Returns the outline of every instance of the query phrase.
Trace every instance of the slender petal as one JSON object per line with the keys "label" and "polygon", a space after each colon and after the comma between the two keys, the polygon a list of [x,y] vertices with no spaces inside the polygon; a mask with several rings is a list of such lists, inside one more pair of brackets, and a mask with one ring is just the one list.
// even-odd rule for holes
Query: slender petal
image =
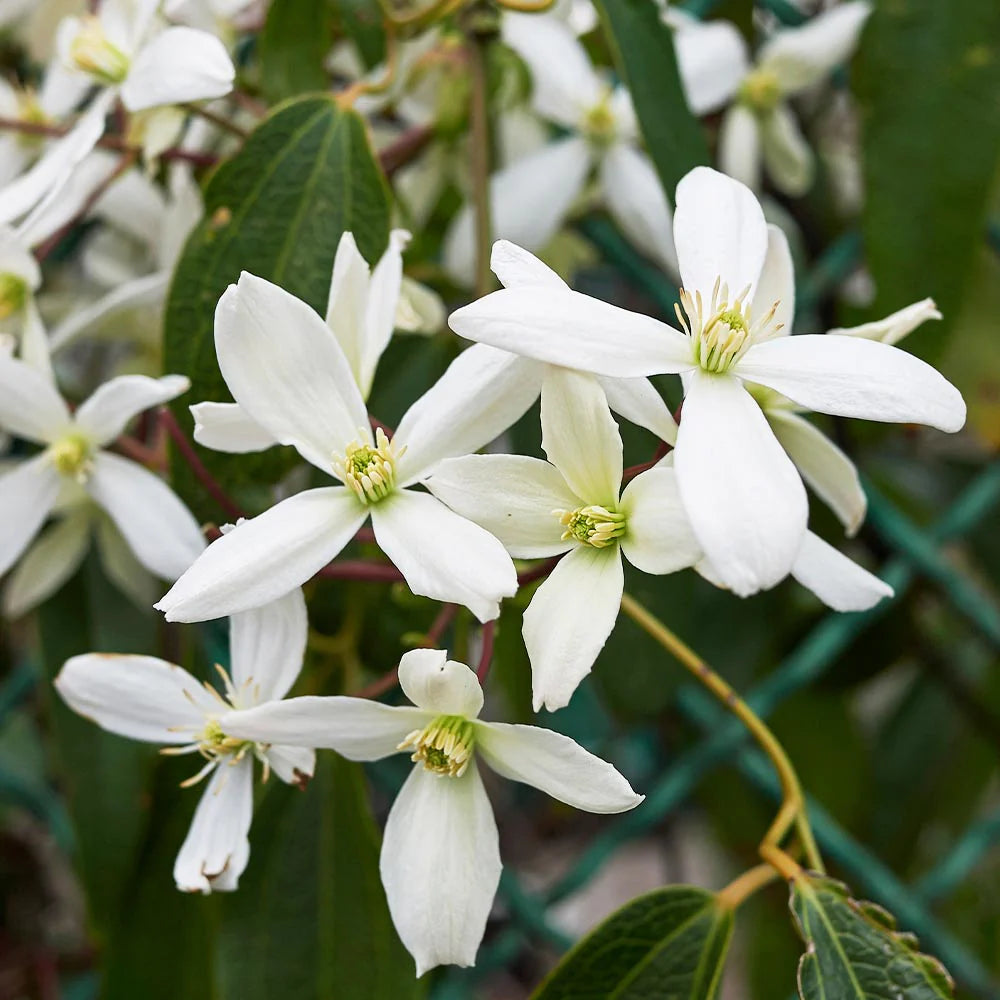
{"label": "slender petal", "polygon": [[49,379],[54,379],[51,361],[51,347],[44,322],[41,316],[34,296],[30,296],[25,305],[20,340],[20,354],[23,361]]}
{"label": "slender petal", "polygon": [[771,335],[791,335],[795,310],[794,264],[786,236],[780,228],[768,223],[768,246],[766,256],[752,304],[752,319],[755,320],[764,315],[777,303],[768,333],[775,330]]}
{"label": "slender petal", "polygon": [[811,532],[806,531],[801,549],[792,567],[792,576],[835,611],[844,612],[868,610],[884,598],[893,596],[894,591],[889,585],[857,564]]}
{"label": "slender petal", "polygon": [[268,764],[281,780],[289,784],[296,784],[302,789],[315,772],[315,751],[309,748],[271,744],[265,753]]}
{"label": "slender petal", "polygon": [[307,642],[308,622],[305,601],[301,588],[296,588],[286,595],[259,608],[233,615],[230,619],[230,643],[231,677],[243,703],[253,704],[282,698],[292,686],[302,666]]}
{"label": "slender petal", "polygon": [[34,608],[60,589],[65,582],[71,578],[81,564],[89,546],[90,536],[90,514],[84,509],[70,514],[42,533],[10,575],[3,597],[3,610],[6,617],[16,619]]}
{"label": "slender petal", "polygon": [[842,522],[848,535],[854,535],[865,518],[867,502],[856,467],[849,457],[813,424],[789,410],[775,407],[765,412],[779,442],[789,455],[806,482],[833,511]]}
{"label": "slender petal", "polygon": [[12,470],[0,475],[0,541],[0,574],[5,573],[18,558],[38,532],[56,502],[60,489],[60,478],[46,455],[42,454],[19,464]]}
{"label": "slender petal", "polygon": [[393,440],[395,444],[407,448],[397,465],[397,484],[405,487],[431,473],[436,465],[444,459],[474,452],[499,436],[521,417],[538,397],[543,373],[541,366],[520,357],[482,345],[474,345],[454,360],[444,374],[402,417]]}
{"label": "slender petal", "polygon": [[800,405],[818,412],[889,422],[923,423],[947,432],[958,431],[965,423],[966,407],[959,391],[931,366],[910,354],[886,344],[853,337],[831,336],[827,334],[777,338],[752,346],[734,370],[740,377],[769,386]]}
{"label": "slender petal", "polygon": [[82,430],[98,445],[109,443],[121,434],[130,420],[139,413],[169,401],[186,392],[191,383],[184,375],[170,375],[156,378],[140,375],[124,375],[113,378],[99,387],[77,410],[74,419],[76,426]]}
{"label": "slender petal", "polygon": [[0,352],[0,428],[15,436],[39,443],[49,443],[70,428],[71,422],[69,411],[51,379],[25,362],[8,357]]}
{"label": "slender petal", "polygon": [[413,649],[404,654],[399,665],[399,679],[401,688],[411,702],[421,710],[435,714],[459,715],[472,719],[478,716],[483,706],[483,692],[475,673],[464,663],[448,660],[445,651],[433,649]]}
{"label": "slender petal", "polygon": [[64,701],[75,711],[111,732],[137,740],[168,744],[187,744],[205,727],[205,715],[219,712],[220,702],[193,677],[179,666],[149,656],[92,653],[70,658],[53,683]]}
{"label": "slender petal", "polygon": [[619,507],[627,516],[627,532],[621,541],[622,552],[634,566],[646,573],[665,574],[693,566],[699,559],[702,553],[681,500],[675,470],[668,466],[658,466],[639,474],[624,490]]}
{"label": "slender petal", "polygon": [[943,319],[932,298],[925,298],[893,313],[883,319],[849,328],[836,328],[829,330],[828,334],[838,336],[852,336],[875,340],[894,346],[900,340],[926,321]]}
{"label": "slender petal", "polygon": [[673,223],[671,210],[661,183],[649,158],[627,143],[620,142],[612,145],[601,159],[600,170],[603,197],[613,218],[631,242],[673,276],[678,274],[678,262],[672,234]]}
{"label": "slender petal", "polygon": [[661,373],[681,373],[693,368],[691,345],[686,335],[655,319],[623,309],[571,290],[561,291],[550,287],[524,286],[494,292],[452,313],[448,324],[460,336],[518,354],[559,365],[614,377],[633,377]]}
{"label": "slender petal", "polygon": [[603,390],[594,376],[561,368],[550,368],[543,383],[541,401],[542,446],[548,458],[583,504],[598,504],[612,509],[617,505],[623,470],[623,450],[619,429],[612,416]]}
{"label": "slender petal", "polygon": [[266,703],[249,709],[231,712],[220,716],[219,722],[224,731],[235,737],[267,743],[335,750],[350,760],[376,760],[398,752],[398,746],[412,730],[423,728],[433,717],[418,708],[388,706],[372,700],[342,696],[305,696]]}
{"label": "slender petal", "polygon": [[752,297],[764,263],[768,242],[767,226],[760,205],[750,189],[732,178],[706,167],[695,167],[677,185],[674,235],[683,287],[691,293],[698,291],[707,299],[719,277],[726,284],[734,297],[749,285]]}
{"label": "slender petal", "polygon": [[761,146],[765,167],[776,188],[793,197],[801,196],[808,191],[814,181],[814,159],[812,151],[802,133],[791,109],[787,104],[779,103],[772,111],[761,119]]}
{"label": "slender petal", "polygon": [[676,440],[677,424],[666,403],[648,378],[632,378],[628,379],[605,377],[598,377],[609,405],[614,412],[636,424],[649,430],[661,440],[672,445]]}
{"label": "slender petal", "polygon": [[609,763],[590,753],[569,737],[547,729],[527,725],[480,722],[476,729],[476,748],[491,768],[504,777],[528,784],[575,808],[594,813],[609,814],[631,810],[645,798],[635,793],[626,779]]}
{"label": "slender petal", "polygon": [[536,712],[543,706],[551,711],[565,706],[582,679],[589,673],[616,622],[624,586],[624,577],[621,558],[616,546],[598,549],[588,545],[580,545],[563,558],[535,594],[523,617],[523,636],[532,666],[533,707]]}
{"label": "slender petal", "polygon": [[559,275],[528,250],[506,239],[500,239],[494,243],[491,255],[491,268],[502,284],[509,288],[534,285],[548,286],[561,289],[568,287]]}
{"label": "slender petal", "polygon": [[346,487],[313,489],[288,498],[257,517],[238,524],[235,529],[213,542],[156,606],[171,621],[200,621],[223,617],[266,604],[301,585],[338,554],[365,520],[368,513]]}
{"label": "slender petal", "polygon": [[176,859],[173,872],[176,885],[181,891],[208,893],[213,890],[235,890],[248,861],[250,849],[248,834],[252,819],[253,795],[253,757],[247,756],[237,762],[224,762],[215,768],[201,797],[188,834]]}
{"label": "slender petal", "polygon": [[499,541],[479,526],[453,512],[432,495],[402,489],[372,507],[372,523],[378,544],[400,570],[413,593],[440,601],[464,604],[482,623],[498,616],[500,599],[515,594],[517,586],[516,573],[510,558]]}
{"label": "slender petal", "polygon": [[787,575],[799,549],[807,518],[806,493],[795,467],[776,440],[760,408],[735,377],[704,374],[701,370],[694,372],[689,382],[675,453],[675,464],[681,496],[699,543],[727,586],[742,597],[772,586]]}
{"label": "slender petal", "polygon": [[207,32],[183,26],[173,26],[159,33],[155,39],[141,49],[133,61],[122,89],[122,100],[127,109],[134,112],[154,107],[222,97],[231,91],[235,77],[235,69],[227,51],[218,38]]}
{"label": "slender petal", "polygon": [[761,164],[762,160],[760,128],[756,115],[748,108],[741,104],[734,104],[724,113],[720,127],[718,143],[718,160],[720,168],[724,173],[741,182],[753,191],[761,187]]}
{"label": "slender petal", "polygon": [[380,871],[394,925],[404,945],[414,958],[418,977],[439,964],[473,966],[499,880],[501,868],[496,823],[474,760],[460,778],[443,778],[418,766],[413,769],[389,813],[382,846]]}
{"label": "slender petal", "polygon": [[574,543],[562,540],[563,527],[554,511],[575,509],[581,504],[554,465],[535,458],[513,455],[471,455],[442,462],[427,482],[427,488],[454,511],[479,525],[499,539],[514,558],[530,559],[547,557],[568,550]]}
{"label": "slender petal", "polygon": [[411,237],[407,231],[396,229],[390,234],[389,245],[371,274],[370,289],[364,316],[365,340],[361,354],[360,385],[364,398],[368,396],[379,361],[393,334],[402,285],[403,273],[402,252]]}
{"label": "slender petal", "polygon": [[369,265],[358,249],[352,232],[344,232],[338,244],[330,285],[326,315],[326,321],[343,350],[355,378],[364,395],[362,375],[362,362],[366,332],[364,315],[369,296],[370,276]]}
{"label": "slender petal", "polygon": [[353,441],[371,442],[366,408],[342,350],[323,320],[306,304],[274,284],[244,272],[236,286],[229,286],[216,308],[215,339],[220,368],[233,396],[249,416],[282,443],[294,445],[308,461],[330,474],[333,456]]}
{"label": "slender petal", "polygon": [[142,564],[152,572],[168,580],[176,580],[198,557],[206,547],[200,528],[191,513],[166,483],[137,463],[114,454],[102,451],[97,453],[87,487],[94,500],[108,513]]}
{"label": "slender petal", "polygon": [[674,32],[674,44],[679,70],[688,105],[694,114],[700,116],[718,110],[734,95],[749,69],[749,57],[746,42],[737,28],[730,21],[718,20],[704,23],[691,18],[691,24],[686,23]]}
{"label": "slender petal", "polygon": [[202,402],[191,406],[190,410],[194,420],[194,440],[203,446],[218,451],[240,454],[262,451],[278,443],[274,436],[253,420],[239,404],[229,403]]}

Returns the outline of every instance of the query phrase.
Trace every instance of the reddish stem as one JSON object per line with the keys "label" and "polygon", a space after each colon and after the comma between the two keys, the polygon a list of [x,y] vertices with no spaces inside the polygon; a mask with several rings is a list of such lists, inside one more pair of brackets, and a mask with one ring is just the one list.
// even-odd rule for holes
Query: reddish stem
{"label": "reddish stem", "polygon": [[387,177],[391,178],[396,171],[418,155],[430,141],[433,136],[433,129],[424,125],[416,125],[403,132],[401,136],[379,153],[379,160]]}
{"label": "reddish stem", "polygon": [[369,422],[373,430],[378,431],[380,428],[386,436],[391,439],[394,433],[393,429],[388,425],[382,422],[373,416],[369,415]]}
{"label": "reddish stem", "polygon": [[151,447],[134,438],[124,435],[115,440],[115,445],[122,454],[143,465],[164,472],[165,462],[163,454],[155,447]]}
{"label": "reddish stem", "polygon": [[482,686],[492,663],[496,626],[496,621],[489,621],[483,625],[481,632],[482,650],[476,676]]}
{"label": "reddish stem", "polygon": [[314,575],[318,578],[335,579],[344,579],[371,582],[399,582],[404,580],[403,576],[395,566],[387,563],[377,563],[360,560],[344,560],[331,563],[321,569]]}
{"label": "reddish stem", "polygon": [[673,446],[661,441],[658,445],[653,457],[650,461],[629,467],[624,470],[622,479],[623,485],[628,483],[639,474],[652,468],[664,457],[672,450]]}
{"label": "reddish stem", "polygon": [[562,555],[558,555],[545,560],[530,568],[518,574],[518,584],[523,585],[545,577],[555,568],[555,566],[562,557]]}

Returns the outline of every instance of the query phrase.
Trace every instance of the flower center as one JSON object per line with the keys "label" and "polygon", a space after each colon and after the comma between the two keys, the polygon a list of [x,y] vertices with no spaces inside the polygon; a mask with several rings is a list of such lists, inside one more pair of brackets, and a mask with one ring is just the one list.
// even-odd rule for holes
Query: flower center
{"label": "flower center", "polygon": [[[674,308],[681,325],[692,341],[693,359],[704,371],[719,374],[729,371],[746,351],[761,332],[770,328],[779,303],[775,302],[757,322],[752,321],[750,304],[747,300],[750,285],[731,301],[728,286],[717,277],[707,310],[700,291],[693,294],[682,288],[680,292],[680,304]],[[780,323],[768,331],[772,334],[781,328]]]}
{"label": "flower center", "polygon": [[585,113],[582,124],[582,130],[588,139],[594,144],[601,147],[610,145],[616,137],[617,131],[617,123],[610,104],[610,91],[602,99]]}
{"label": "flower center", "polygon": [[[15,90],[15,99],[17,107],[17,117],[19,121],[37,125],[50,125],[52,120],[45,112],[40,103],[35,92],[31,87]],[[44,142],[45,136],[25,132],[17,135],[17,143],[25,148],[34,149]]]}
{"label": "flower center", "polygon": [[335,456],[333,466],[345,483],[352,488],[362,503],[374,503],[384,499],[395,487],[395,464],[405,451],[405,447],[396,452],[384,431],[380,428],[376,432],[375,447],[354,442],[347,446],[345,457]]}
{"label": "flower center", "polygon": [[744,80],[738,92],[738,98],[743,104],[759,114],[767,113],[773,110],[779,102],[782,96],[780,83],[773,71],[765,69],[755,69]]}
{"label": "flower center", "polygon": [[22,312],[28,296],[28,287],[26,282],[18,275],[8,272],[1,272],[0,277],[0,320],[6,319],[13,315]]}
{"label": "flower center", "polygon": [[442,715],[437,717],[422,730],[414,730],[397,746],[399,750],[414,748],[411,758],[413,762],[422,762],[425,769],[434,773],[451,777],[461,777],[473,755],[475,740],[473,723],[463,716]]}
{"label": "flower center", "polygon": [[130,67],[130,58],[108,39],[98,18],[91,15],[81,18],[81,27],[69,46],[69,58],[75,68],[87,73],[103,83],[111,85],[121,83],[126,77]]}
{"label": "flower center", "polygon": [[51,444],[48,450],[49,456],[57,471],[62,475],[72,479],[81,484],[86,481],[93,467],[93,444],[83,436],[77,433],[72,433]]}
{"label": "flower center", "polygon": [[625,514],[613,512],[600,505],[590,505],[572,511],[558,510],[553,512],[566,529],[561,536],[563,541],[574,539],[583,544],[588,544],[596,548],[606,547],[625,534],[627,528]]}

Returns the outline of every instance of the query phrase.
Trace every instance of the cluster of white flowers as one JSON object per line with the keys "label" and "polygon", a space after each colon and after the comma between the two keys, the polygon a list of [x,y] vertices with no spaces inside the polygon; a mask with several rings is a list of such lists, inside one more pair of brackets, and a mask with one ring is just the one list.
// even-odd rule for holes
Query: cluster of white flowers
{"label": "cluster of white flowers", "polygon": [[[380,868],[395,926],[422,973],[438,963],[473,964],[499,880],[498,833],[476,762],[591,813],[623,812],[642,801],[623,776],[568,738],[543,728],[481,721],[484,695],[474,670],[435,649],[411,650],[399,663],[399,682],[412,707],[344,696],[285,698],[301,670],[309,625],[301,587],[338,556],[370,518],[374,539],[414,594],[465,607],[487,624],[520,586],[514,560],[546,560],[523,620],[535,709],[565,707],[614,629],[624,590],[623,558],[645,574],[691,569],[742,598],[793,577],[836,611],[863,610],[892,592],[887,585],[808,529],[807,485],[855,533],[865,516],[865,498],[852,461],[803,415],[813,412],[958,430],[966,420],[962,396],[937,371],[893,344],[935,311],[929,299],[866,327],[792,335],[796,288],[788,241],[744,182],[700,167],[680,181],[672,212],[645,152],[627,92],[599,76],[568,23],[556,16],[504,15],[502,36],[532,71],[534,112],[567,133],[504,168],[493,180],[494,272],[504,287],[450,314],[450,328],[472,342],[390,430],[371,418],[366,402],[393,331],[422,326],[414,311],[427,294],[403,277],[402,254],[410,234],[398,229],[373,269],[346,232],[336,254],[325,318],[285,289],[245,271],[218,301],[214,322],[218,365],[235,402],[194,404],[195,438],[204,447],[240,455],[286,444],[333,483],[304,490],[225,530],[207,547],[193,517],[159,477],[113,449],[131,418],[187,391],[183,375],[114,377],[71,412],[57,388],[52,356],[103,318],[138,304],[161,304],[185,235],[202,210],[189,168],[170,169],[169,195],[132,170],[91,209],[112,228],[146,240],[150,259],[142,268],[107,241],[92,250],[90,266],[113,274],[104,291],[47,334],[34,301],[42,278],[32,250],[74,215],[96,188],[80,181],[113,106],[121,102],[150,160],[179,140],[190,102],[225,96],[234,82],[233,62],[212,26],[243,6],[228,4],[199,28],[175,22],[184,6],[148,0],[103,0],[96,14],[64,20],[42,92],[0,92],[24,117],[50,124],[82,106],[77,123],[47,146],[26,150],[0,189],[0,241],[0,315],[15,339],[0,352],[0,431],[41,447],[11,460],[0,478],[0,574],[9,571],[3,609],[19,616],[55,591],[79,567],[93,531],[111,578],[140,601],[153,574],[173,584],[155,606],[172,622],[230,618],[230,667],[219,690],[155,657],[88,654],[69,660],[55,683],[66,703],[112,732],[203,758],[190,783],[209,779],[173,873],[183,890],[235,889],[249,858],[253,758],[284,781],[306,785],[319,747],[362,761],[406,751],[415,765],[389,814]],[[869,6],[854,1],[768,40],[753,65],[733,28],[672,20],[690,106],[700,114],[729,106],[721,124],[720,161],[728,173],[756,186],[762,161],[777,186],[796,194],[810,182],[812,157],[785,101],[827,75],[853,48]],[[676,327],[574,291],[534,254],[556,233],[595,168],[603,202],[628,236],[681,281]],[[499,438],[540,398],[543,459],[479,451]],[[662,451],[644,470],[626,470],[617,416],[653,431]],[[462,209],[445,241],[445,263],[455,277],[467,277],[474,229],[472,210]],[[676,420],[650,376],[679,375],[684,400]]]}

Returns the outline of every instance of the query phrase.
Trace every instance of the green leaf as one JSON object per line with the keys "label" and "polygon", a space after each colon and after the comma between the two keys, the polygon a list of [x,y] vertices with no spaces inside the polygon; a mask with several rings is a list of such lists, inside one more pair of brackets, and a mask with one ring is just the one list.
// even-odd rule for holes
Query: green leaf
{"label": "green leaf", "polygon": [[378,835],[370,813],[361,767],[327,754],[320,761],[316,777],[304,792],[280,784],[269,791],[256,818],[252,835],[253,853],[238,893],[225,900],[219,946],[219,971],[223,1000],[272,1000],[283,997],[305,1000],[406,1000],[423,995],[413,962],[400,943],[392,925],[378,871]]}
{"label": "green leaf", "polygon": [[[173,407],[176,417],[190,434],[192,424],[187,405],[201,400],[231,400],[218,368],[213,339],[214,309],[224,290],[245,270],[278,284],[323,313],[325,309],[335,251],[343,231],[353,231],[362,255],[374,263],[387,245],[389,224],[388,190],[370,147],[364,123],[355,112],[342,110],[329,98],[308,96],[279,107],[253,131],[242,150],[214,173],[205,191],[206,215],[188,239],[173,279],[165,316],[165,368],[189,375],[193,389]],[[255,455],[228,456],[202,449],[201,457],[213,475],[251,509],[267,502],[266,484],[275,482],[297,461],[294,452],[286,447]],[[184,463],[175,460],[173,481],[179,493],[203,520],[219,516],[221,511],[207,498]]]}
{"label": "green leaf", "polygon": [[269,102],[274,103],[312,91],[324,91],[330,86],[323,63],[332,46],[332,24],[327,0],[272,0],[260,38],[261,83],[263,91]]}
{"label": "green leaf", "polygon": [[732,931],[733,911],[719,906],[715,894],[696,887],[671,886],[640,896],[615,913],[571,950],[534,993],[532,1000],[711,1000],[716,996]]}
{"label": "green leaf", "polygon": [[343,31],[355,45],[365,67],[370,70],[384,61],[386,53],[386,41],[381,8],[378,0],[330,0],[338,18]]}
{"label": "green leaf", "polygon": [[824,876],[804,874],[793,879],[790,905],[807,949],[800,961],[798,974],[799,992],[803,1000],[953,1000],[953,981],[939,961],[917,951],[915,937],[897,931],[894,916],[875,904],[851,899],[846,885]]}
{"label": "green leaf", "polygon": [[969,0],[908,0],[876,4],[864,33],[855,68],[864,135],[865,209],[862,222],[869,267],[878,293],[871,315],[883,315],[927,294],[934,297],[945,316],[944,323],[928,324],[907,341],[907,347],[925,351],[940,345],[961,302],[976,248],[986,236],[984,209],[1000,151],[1000,129],[995,128],[1000,105],[1000,4]]}
{"label": "green leaf", "polygon": [[660,6],[647,0],[595,0],[619,70],[628,85],[647,146],[671,205],[677,183],[692,167],[709,163],[708,151],[700,124],[690,111],[684,95],[674,50],[672,31],[660,20]]}

